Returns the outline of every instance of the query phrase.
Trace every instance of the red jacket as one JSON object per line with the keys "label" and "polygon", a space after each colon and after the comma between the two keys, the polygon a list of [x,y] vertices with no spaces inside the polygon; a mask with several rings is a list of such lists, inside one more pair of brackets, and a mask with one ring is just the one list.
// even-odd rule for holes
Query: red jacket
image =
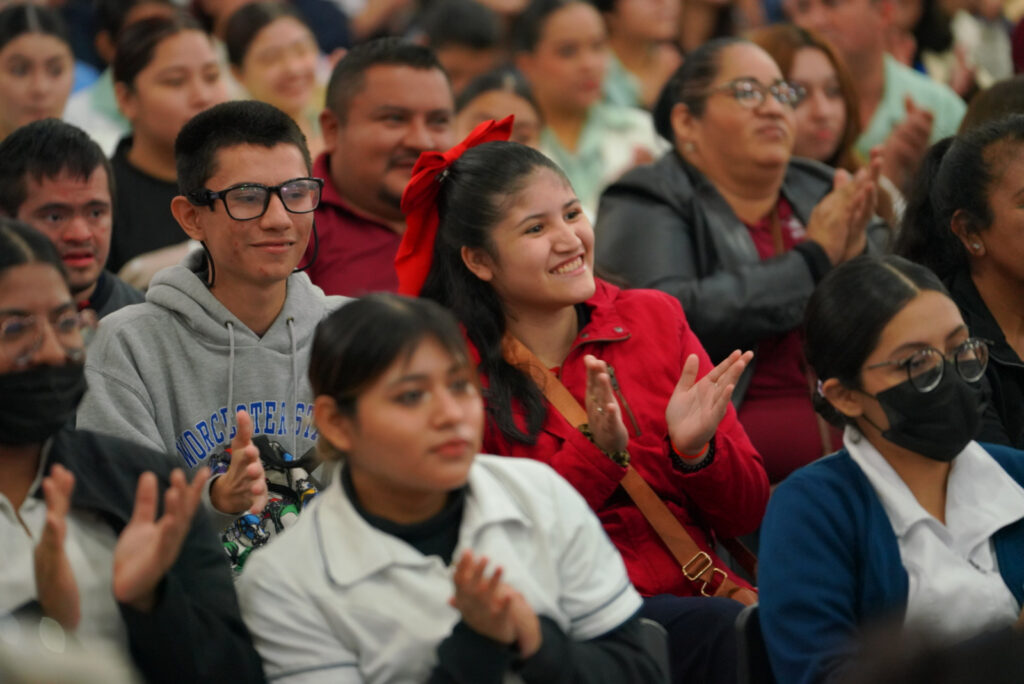
{"label": "red jacket", "polygon": [[[700,358],[700,378],[713,368],[709,358],[688,325],[678,300],[655,290],[622,290],[597,280],[597,291],[587,303],[591,320],[582,328],[559,372],[560,379],[583,406],[586,378],[583,356],[590,353],[613,367],[618,397],[630,438],[628,447],[632,464],[655,490],[703,549],[713,550],[713,536],[731,537],[751,532],[759,526],[768,498],[768,482],[761,458],[750,443],[731,405],[715,434],[716,453],[711,465],[686,475],[673,467],[664,412],[688,356],[695,352]],[[533,458],[550,464],[584,496],[622,555],[630,577],[641,595],[663,594],[693,595],[696,589],[683,577],[680,567],[618,483],[626,472],[600,451],[551,407],[534,446],[506,439],[489,419],[483,449],[489,453]],[[517,416],[521,429],[526,424]]]}

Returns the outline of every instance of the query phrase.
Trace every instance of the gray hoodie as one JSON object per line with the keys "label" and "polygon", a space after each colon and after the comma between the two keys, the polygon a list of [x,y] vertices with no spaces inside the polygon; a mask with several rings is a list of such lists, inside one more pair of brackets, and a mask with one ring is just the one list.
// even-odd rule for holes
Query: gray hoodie
{"label": "gray hoodie", "polygon": [[284,307],[262,338],[249,329],[211,294],[198,272],[203,254],[195,252],[184,264],[160,271],[153,279],[144,303],[126,307],[104,318],[89,348],[85,370],[89,388],[78,410],[78,427],[112,434],[177,456],[188,471],[205,465],[209,456],[228,446],[235,432],[235,411],[245,409],[252,418],[254,435],[266,435],[299,457],[314,445],[317,435],[312,423],[312,393],[307,374],[314,329],[323,316],[349,299],[337,296],[328,297],[302,273],[289,276]]}

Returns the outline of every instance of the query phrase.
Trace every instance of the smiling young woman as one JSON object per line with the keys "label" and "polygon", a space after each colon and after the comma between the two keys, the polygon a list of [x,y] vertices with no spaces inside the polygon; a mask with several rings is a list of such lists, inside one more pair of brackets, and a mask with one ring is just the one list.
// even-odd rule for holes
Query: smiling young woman
{"label": "smiling young woman", "polygon": [[[673,643],[689,645],[673,649],[673,675],[707,681],[727,681],[731,665],[707,654],[712,642],[731,643],[731,624],[740,603],[719,599],[686,599],[700,593],[701,582],[688,580],[634,502],[618,489],[628,472],[639,473],[702,550],[712,556],[715,536],[734,536],[757,526],[767,494],[764,470],[728,402],[735,382],[752,356],[737,351],[713,368],[676,301],[658,291],[623,291],[593,276],[594,233],[571,184],[556,164],[532,148],[504,141],[511,122],[481,124],[466,142],[443,155],[423,156],[403,201],[409,225],[397,263],[402,287],[451,307],[463,325],[484,379],[487,414],[484,448],[489,453],[530,458],[550,464],[582,494],[621,553],[634,585],[644,595],[647,614],[666,622],[693,609],[692,620],[680,619],[671,624]],[[547,393],[560,385],[584,420],[578,420]]]}

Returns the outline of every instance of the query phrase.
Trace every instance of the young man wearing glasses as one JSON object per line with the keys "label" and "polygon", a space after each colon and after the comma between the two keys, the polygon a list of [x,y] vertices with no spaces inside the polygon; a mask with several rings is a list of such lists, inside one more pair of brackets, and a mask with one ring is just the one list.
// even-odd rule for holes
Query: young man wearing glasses
{"label": "young man wearing glasses", "polygon": [[[180,132],[175,147],[180,194],[172,201],[172,212],[186,233],[205,247],[184,263],[156,274],[148,291],[146,303],[109,317],[96,336],[85,368],[90,389],[78,412],[78,426],[115,434],[178,456],[189,471],[211,462],[210,457],[233,444],[249,444],[247,437],[264,435],[297,458],[309,452],[317,440],[312,421],[312,395],[306,372],[314,329],[323,316],[346,300],[326,296],[299,269],[308,265],[303,256],[314,228],[313,212],[319,201],[322,182],[311,177],[311,159],[303,136],[291,118],[272,106],[254,101],[235,101],[216,106],[194,117]],[[260,508],[265,494],[263,472],[253,450],[246,449],[244,459],[233,458],[225,475],[214,479],[208,493],[214,509],[229,516]]]}

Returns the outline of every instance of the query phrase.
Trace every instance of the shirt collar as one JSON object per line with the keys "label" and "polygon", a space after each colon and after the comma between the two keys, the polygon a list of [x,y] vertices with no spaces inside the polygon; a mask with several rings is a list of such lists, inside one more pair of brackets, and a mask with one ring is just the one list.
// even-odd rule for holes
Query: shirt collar
{"label": "shirt collar", "polygon": [[[979,542],[988,540],[996,531],[1024,517],[1024,489],[976,442],[972,441],[953,460],[947,484],[946,525],[952,544],[966,556]],[[848,426],[844,433],[844,444],[875,490],[898,538],[902,537],[917,523],[936,520],[918,502],[909,488],[888,462],[855,427]]]}
{"label": "shirt collar", "polygon": [[[340,476],[321,496],[312,511],[318,544],[325,562],[325,570],[332,581],[338,585],[349,586],[392,566],[427,567],[433,562],[404,541],[372,527],[356,510],[344,492]],[[472,549],[478,534],[486,527],[505,522],[517,522],[526,527],[533,526],[522,507],[513,499],[485,465],[478,458],[469,473],[468,489],[458,543],[453,558],[459,558],[463,549]]]}

